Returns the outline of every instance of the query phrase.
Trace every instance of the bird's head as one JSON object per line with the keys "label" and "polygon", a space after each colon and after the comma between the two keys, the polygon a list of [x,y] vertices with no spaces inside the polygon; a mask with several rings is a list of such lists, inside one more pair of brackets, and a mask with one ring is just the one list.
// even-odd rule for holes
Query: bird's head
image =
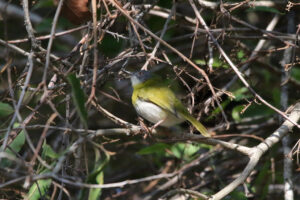
{"label": "bird's head", "polygon": [[133,73],[131,77],[131,80],[132,86],[136,86],[135,85],[143,83],[152,78],[152,73],[150,71],[142,70],[141,71]]}

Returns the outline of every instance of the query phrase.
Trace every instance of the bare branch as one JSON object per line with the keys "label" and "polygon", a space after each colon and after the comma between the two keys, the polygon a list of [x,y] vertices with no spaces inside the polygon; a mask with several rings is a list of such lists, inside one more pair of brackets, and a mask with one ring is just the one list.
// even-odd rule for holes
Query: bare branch
{"label": "bare branch", "polygon": [[[223,198],[231,192],[246,180],[246,179],[253,170],[257,164],[263,154],[269,150],[273,145],[277,143],[286,135],[291,131],[294,126],[295,125],[289,121],[291,120],[286,120],[280,127],[261,143],[255,147],[251,148],[251,152],[250,150],[249,155],[250,160],[245,168],[239,177],[232,182],[220,191],[212,196],[210,199],[213,200],[218,200]],[[300,103],[297,103],[294,107],[289,117],[292,121],[298,121],[300,118]]]}

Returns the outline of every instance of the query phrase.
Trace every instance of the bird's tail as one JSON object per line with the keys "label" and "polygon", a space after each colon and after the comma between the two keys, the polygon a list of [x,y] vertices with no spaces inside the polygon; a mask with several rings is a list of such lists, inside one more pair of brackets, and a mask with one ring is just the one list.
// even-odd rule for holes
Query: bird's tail
{"label": "bird's tail", "polygon": [[191,123],[203,136],[207,137],[211,137],[210,133],[208,131],[203,124],[202,124],[198,121],[191,115],[188,113],[184,113],[183,117]]}

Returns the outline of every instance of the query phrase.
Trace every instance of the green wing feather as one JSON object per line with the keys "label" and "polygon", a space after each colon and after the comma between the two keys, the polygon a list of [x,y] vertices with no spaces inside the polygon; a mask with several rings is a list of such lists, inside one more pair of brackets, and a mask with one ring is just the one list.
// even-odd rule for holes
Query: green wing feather
{"label": "green wing feather", "polygon": [[185,119],[191,123],[202,135],[206,137],[210,137],[210,135],[205,127],[192,116],[181,102],[175,95],[172,90],[162,83],[161,84],[161,80],[154,79],[150,79],[144,83],[134,86],[134,91],[132,97],[132,101],[134,104],[137,99],[142,99],[146,101],[152,102],[162,108],[172,113],[178,117],[184,118]]}
{"label": "green wing feather", "polygon": [[134,97],[133,102],[135,102],[137,98],[142,99],[146,101],[152,102],[162,108],[174,114],[176,114],[175,107],[176,101],[179,101],[176,97],[174,93],[167,87],[161,84],[157,84],[152,80],[148,80],[150,81],[145,82],[141,88],[134,88],[133,99]]}

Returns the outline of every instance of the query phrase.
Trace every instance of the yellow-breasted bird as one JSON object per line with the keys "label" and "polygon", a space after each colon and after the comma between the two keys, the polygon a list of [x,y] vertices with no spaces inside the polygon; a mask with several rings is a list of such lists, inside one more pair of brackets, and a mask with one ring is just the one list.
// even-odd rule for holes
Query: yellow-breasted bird
{"label": "yellow-breasted bird", "polygon": [[131,79],[132,87],[133,85],[132,103],[135,109],[140,116],[149,121],[155,124],[154,127],[158,126],[171,127],[177,124],[181,123],[185,121],[189,121],[202,135],[206,137],[210,137],[210,135],[206,128],[191,115],[186,108],[181,102],[175,95],[173,91],[158,77],[154,76],[151,72],[143,70],[132,74]]}

